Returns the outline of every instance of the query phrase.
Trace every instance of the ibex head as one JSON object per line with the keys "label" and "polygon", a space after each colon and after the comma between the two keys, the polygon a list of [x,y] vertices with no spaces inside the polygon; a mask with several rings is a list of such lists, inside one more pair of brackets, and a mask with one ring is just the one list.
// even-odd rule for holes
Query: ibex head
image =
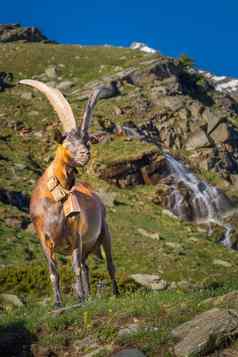
{"label": "ibex head", "polygon": [[92,112],[97,100],[100,96],[101,88],[96,89],[89,98],[80,127],[78,128],[71,108],[68,102],[59,90],[48,86],[40,81],[27,79],[20,81],[20,84],[25,84],[36,88],[40,91],[45,94],[51,104],[56,112],[63,126],[63,135],[56,135],[61,145],[61,149],[64,153],[65,159],[70,166],[84,166],[90,158],[90,150],[89,135],[88,131],[91,123],[92,116]]}

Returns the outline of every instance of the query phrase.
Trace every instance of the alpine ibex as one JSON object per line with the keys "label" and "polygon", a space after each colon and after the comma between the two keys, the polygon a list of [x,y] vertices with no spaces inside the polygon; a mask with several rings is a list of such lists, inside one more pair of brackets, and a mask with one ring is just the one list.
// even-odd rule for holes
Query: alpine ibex
{"label": "alpine ibex", "polygon": [[89,136],[88,131],[92,116],[92,111],[101,92],[101,88],[96,89],[89,98],[80,127],[78,128],[70,105],[60,91],[50,87],[43,83],[35,80],[21,80],[20,83],[32,86],[44,93],[55,110],[63,126],[64,133],[60,139],[60,143],[57,148],[54,160],[39,179],[33,191],[30,204],[30,213],[34,227],[39,238],[48,262],[50,277],[54,289],[56,306],[60,306],[62,302],[55,252],[59,252],[72,255],[73,270],[76,276],[75,290],[81,302],[88,296],[90,287],[89,282],[89,269],[86,262],[88,255],[93,252],[99,256],[101,244],[105,252],[108,271],[112,280],[113,293],[118,295],[118,289],[115,277],[115,268],[113,263],[111,247],[111,237],[106,220],[105,208],[99,197],[93,192],[89,185],[82,183],[75,185],[75,166],[85,166],[90,158]]}

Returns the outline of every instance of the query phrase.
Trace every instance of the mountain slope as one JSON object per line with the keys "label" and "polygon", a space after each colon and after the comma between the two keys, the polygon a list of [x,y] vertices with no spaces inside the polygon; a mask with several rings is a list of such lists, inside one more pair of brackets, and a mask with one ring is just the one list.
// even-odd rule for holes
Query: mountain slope
{"label": "mountain slope", "polygon": [[[109,224],[113,235],[113,248],[122,296],[117,300],[110,297],[110,283],[103,264],[98,267],[90,260],[94,299],[84,307],[56,317],[48,313],[51,308],[51,292],[46,265],[38,242],[34,236],[27,211],[28,200],[36,179],[52,160],[56,146],[53,139],[55,129],[61,126],[45,98],[36,91],[17,85],[0,92],[0,174],[0,233],[0,293],[16,293],[27,304],[22,308],[2,305],[1,333],[5,336],[11,330],[13,338],[16,331],[21,331],[21,345],[33,345],[33,355],[40,355],[44,345],[48,354],[53,353],[60,356],[67,352],[71,355],[86,354],[86,348],[79,348],[84,338],[90,336],[90,346],[96,338],[98,345],[104,348],[103,357],[127,346],[137,346],[150,356],[173,356],[174,341],[170,335],[172,328],[211,306],[202,304],[204,299],[237,289],[237,253],[214,243],[222,233],[220,228],[215,227],[212,235],[207,237],[207,227],[199,227],[179,220],[154,203],[157,187],[148,183],[142,173],[152,169],[162,159],[156,147],[122,135],[117,135],[124,123],[129,121],[139,126],[153,119],[159,129],[163,146],[177,157],[184,160],[193,167],[196,173],[223,188],[228,194],[237,195],[237,171],[229,165],[237,151],[234,141],[237,130],[237,104],[234,99],[217,91],[205,77],[192,74],[186,67],[174,59],[124,48],[67,46],[48,44],[31,44],[13,43],[1,45],[0,71],[13,72],[16,81],[25,78],[37,78],[53,86],[60,87],[71,103],[79,123],[88,93],[99,83],[106,83],[110,96],[99,102],[96,108],[91,133],[102,135],[103,139],[92,145],[92,160],[84,170],[79,170],[78,180],[86,180],[102,194],[107,204]],[[152,292],[140,287],[129,278],[132,273],[158,274],[165,283],[163,291]],[[72,303],[72,278],[70,258],[59,256],[64,296],[67,303]],[[207,140],[206,144],[196,146],[194,142],[190,151],[186,145],[197,132],[202,130]],[[118,330],[134,322],[140,327],[136,334],[119,337]],[[118,177],[114,169],[118,164],[123,170],[123,177]],[[208,164],[212,159],[221,164],[210,167]],[[228,159],[224,151],[229,145],[231,151]],[[97,287],[98,279],[102,280],[102,290]],[[112,82],[116,83],[118,92],[114,92]],[[109,171],[111,175],[109,180],[103,175]]]}

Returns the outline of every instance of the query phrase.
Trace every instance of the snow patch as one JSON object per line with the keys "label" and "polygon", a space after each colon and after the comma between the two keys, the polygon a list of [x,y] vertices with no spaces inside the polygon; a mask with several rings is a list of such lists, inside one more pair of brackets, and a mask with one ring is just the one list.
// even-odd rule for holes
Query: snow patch
{"label": "snow patch", "polygon": [[158,52],[156,50],[152,48],[147,46],[145,43],[137,42],[133,42],[130,46],[131,49],[139,50],[143,52],[150,53],[154,53]]}
{"label": "snow patch", "polygon": [[208,72],[203,70],[199,70],[198,72],[202,74],[208,79],[212,81],[214,86],[217,91],[222,92],[230,92],[228,93],[237,92],[238,90],[238,79],[236,79],[224,76],[217,76],[212,74]]}
{"label": "snow patch", "polygon": [[223,83],[217,85],[216,88],[219,92],[220,91],[226,90],[231,92],[234,91],[238,90],[238,79],[231,79],[230,81]]}

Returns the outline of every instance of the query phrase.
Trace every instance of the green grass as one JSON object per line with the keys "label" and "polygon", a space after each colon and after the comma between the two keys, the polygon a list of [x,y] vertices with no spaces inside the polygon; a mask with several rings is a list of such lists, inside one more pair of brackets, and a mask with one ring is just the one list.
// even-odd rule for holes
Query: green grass
{"label": "green grass", "polygon": [[[87,336],[92,336],[105,349],[101,356],[110,356],[106,345],[112,345],[113,351],[136,346],[145,352],[147,356],[172,357],[171,349],[175,343],[170,336],[171,329],[211,306],[202,302],[210,297],[217,296],[238,289],[238,278],[237,253],[214,243],[223,231],[217,227],[209,239],[206,232],[195,226],[170,217],[159,207],[152,203],[157,188],[153,186],[139,186],[129,189],[120,189],[98,178],[95,174],[98,169],[112,166],[120,161],[133,160],[157,148],[135,140],[129,141],[121,137],[114,138],[104,144],[93,145],[91,163],[84,169],[79,171],[78,180],[88,181],[94,188],[116,193],[115,206],[106,210],[113,241],[113,253],[121,295],[117,300],[111,296],[111,286],[104,262],[98,265],[90,258],[92,297],[86,305],[58,316],[51,315],[53,299],[46,262],[37,239],[32,231],[22,229],[22,222],[29,220],[29,214],[6,204],[0,204],[0,293],[15,293],[25,302],[24,308],[18,309],[11,306],[0,305],[0,331],[5,334],[7,327],[26,329],[37,344],[59,351],[73,352],[73,346]],[[31,89],[17,86],[0,94],[0,188],[21,192],[30,195],[36,179],[53,158],[56,146],[53,140],[54,129],[60,127],[58,119],[45,98]],[[75,83],[74,90],[79,90],[79,95],[87,83],[132,67],[146,68],[144,61],[163,57],[146,55],[138,51],[117,48],[69,46],[46,44],[15,44],[1,44],[0,70],[13,72],[16,80],[42,74],[48,66],[60,64],[60,76],[64,79],[72,79]],[[100,129],[99,120],[111,120],[120,125],[128,119],[141,124],[154,115],[154,107],[141,112],[140,105],[148,100],[150,87],[135,87],[124,85],[121,96],[99,102],[95,110],[92,131]],[[129,276],[134,273],[158,274],[169,283],[177,283],[177,289],[158,292],[147,291],[133,282]],[[70,257],[58,256],[64,300],[67,306],[76,303],[72,290],[73,276]],[[79,123],[86,101],[79,101],[77,96],[68,95],[69,99]],[[118,337],[119,328],[135,322],[141,327],[137,333],[126,337]],[[209,172],[197,172],[209,182],[221,185],[219,176]],[[140,228],[150,233],[159,233],[159,241],[140,234]],[[101,299],[96,294],[98,279],[105,283]],[[231,264],[230,268],[213,264],[214,259],[223,260]],[[33,97],[29,100],[21,98],[22,91],[32,91]],[[182,150],[173,154],[190,160]],[[115,106],[121,109],[121,115],[115,114]]]}

